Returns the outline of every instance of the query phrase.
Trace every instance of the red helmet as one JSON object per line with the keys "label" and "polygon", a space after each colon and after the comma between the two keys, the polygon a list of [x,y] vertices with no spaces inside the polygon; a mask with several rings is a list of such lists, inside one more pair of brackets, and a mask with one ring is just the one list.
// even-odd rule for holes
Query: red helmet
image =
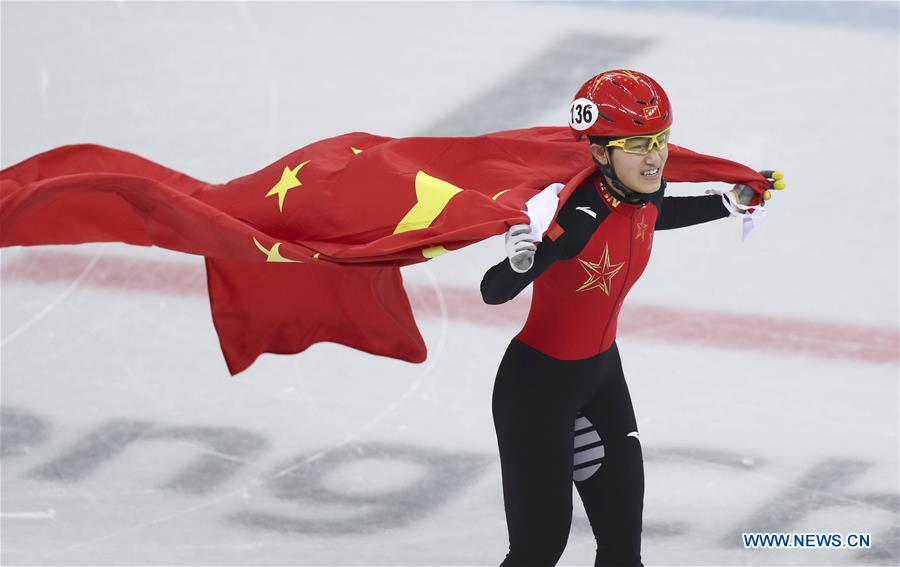
{"label": "red helmet", "polygon": [[584,135],[607,137],[623,137],[656,133],[672,125],[672,112],[668,97],[660,85],[646,74],[630,70],[612,70],[600,74],[585,82],[578,91],[570,107],[569,126],[576,139]]}

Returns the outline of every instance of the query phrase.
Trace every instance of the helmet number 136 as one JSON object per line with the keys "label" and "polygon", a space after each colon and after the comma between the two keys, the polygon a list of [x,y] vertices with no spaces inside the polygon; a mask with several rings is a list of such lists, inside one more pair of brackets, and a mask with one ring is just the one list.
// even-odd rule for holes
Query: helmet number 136
{"label": "helmet number 136", "polygon": [[586,98],[579,98],[571,102],[570,111],[570,126],[576,130],[585,130],[591,127],[595,122],[597,118],[597,114],[595,104],[590,100]]}

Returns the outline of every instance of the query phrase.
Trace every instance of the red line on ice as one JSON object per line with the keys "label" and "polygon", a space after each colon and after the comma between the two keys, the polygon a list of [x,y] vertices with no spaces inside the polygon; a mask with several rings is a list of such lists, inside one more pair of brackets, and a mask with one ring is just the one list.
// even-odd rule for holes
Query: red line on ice
{"label": "red line on ice", "polygon": [[[629,304],[624,307],[619,322],[619,332],[625,336],[711,347],[799,354],[823,358],[850,359],[873,363],[900,363],[900,333],[893,328],[763,316],[747,316],[714,311]],[[202,260],[194,263],[163,261],[102,255],[81,282],[83,286],[190,296],[206,296],[206,283]],[[443,287],[441,291],[451,319],[476,324],[515,328],[524,322],[529,304],[528,295],[499,306],[483,305],[478,289]],[[2,280],[35,283],[70,283],[80,275],[91,260],[89,255],[35,250],[9,263],[2,271]],[[422,316],[437,316],[440,310],[429,285],[407,285],[407,291],[416,314]]]}

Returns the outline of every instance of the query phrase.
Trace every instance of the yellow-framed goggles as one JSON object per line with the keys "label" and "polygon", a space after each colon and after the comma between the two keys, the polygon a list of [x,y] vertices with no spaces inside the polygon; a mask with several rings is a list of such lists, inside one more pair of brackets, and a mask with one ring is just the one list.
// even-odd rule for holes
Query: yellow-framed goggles
{"label": "yellow-framed goggles", "polygon": [[605,147],[617,147],[628,153],[645,155],[651,151],[654,146],[661,150],[666,147],[669,138],[670,128],[666,129],[653,135],[644,135],[627,137],[609,141]]}

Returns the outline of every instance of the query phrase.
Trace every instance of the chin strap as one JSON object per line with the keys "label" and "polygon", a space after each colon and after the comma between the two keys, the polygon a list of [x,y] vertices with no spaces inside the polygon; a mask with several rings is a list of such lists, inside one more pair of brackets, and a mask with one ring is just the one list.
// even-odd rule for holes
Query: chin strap
{"label": "chin strap", "polygon": [[[649,203],[659,190],[653,193],[647,194],[634,191],[623,184],[619,179],[610,165],[604,165],[596,162],[601,174],[600,180],[605,186],[606,180],[603,176],[608,177],[612,185],[617,191],[616,197],[623,202],[630,204],[645,204]],[[665,186],[665,181],[661,180],[660,190]]]}
{"label": "chin strap", "polygon": [[645,194],[633,191],[622,183],[616,174],[610,163],[606,165],[596,162],[598,167],[603,175],[608,177],[613,187],[618,191],[620,199],[625,203],[634,204],[647,204],[650,200],[651,194]]}

